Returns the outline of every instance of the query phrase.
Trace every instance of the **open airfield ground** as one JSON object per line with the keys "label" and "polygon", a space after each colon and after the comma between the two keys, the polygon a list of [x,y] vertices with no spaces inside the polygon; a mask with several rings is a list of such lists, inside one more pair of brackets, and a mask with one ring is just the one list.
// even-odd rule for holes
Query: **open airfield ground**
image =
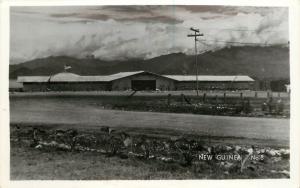
{"label": "open airfield ground", "polygon": [[[104,179],[216,179],[239,178],[289,178],[289,158],[287,154],[289,147],[289,118],[270,118],[218,116],[178,113],[141,112],[137,111],[113,110],[105,108],[101,102],[102,95],[95,93],[88,95],[81,93],[76,93],[72,95],[64,93],[19,93],[10,95],[11,147],[11,179],[93,179],[97,180]],[[217,148],[221,146],[227,148],[227,152],[233,152],[233,148],[238,147],[243,148],[238,152],[247,151],[253,146],[264,156],[264,160],[256,161],[246,160],[245,169],[241,173],[241,163],[236,161],[203,161],[193,158],[191,164],[187,165],[187,154],[193,156],[200,153],[187,153],[185,149],[175,148],[169,148],[170,152],[162,154],[157,151],[151,151],[157,160],[150,160],[151,155],[141,156],[138,149],[135,156],[125,148],[126,159],[117,155],[108,157],[106,150],[77,149],[72,151],[45,149],[46,143],[31,148],[29,142],[14,139],[15,132],[15,126],[27,132],[34,128],[38,128],[48,133],[58,130],[76,129],[80,134],[91,135],[104,135],[102,128],[108,126],[118,132],[125,132],[136,139],[143,137],[148,139],[145,143],[153,143],[155,139],[160,143],[164,143],[171,139],[178,138],[200,140],[203,148],[212,147]],[[178,160],[170,153],[178,149],[185,160]]]}

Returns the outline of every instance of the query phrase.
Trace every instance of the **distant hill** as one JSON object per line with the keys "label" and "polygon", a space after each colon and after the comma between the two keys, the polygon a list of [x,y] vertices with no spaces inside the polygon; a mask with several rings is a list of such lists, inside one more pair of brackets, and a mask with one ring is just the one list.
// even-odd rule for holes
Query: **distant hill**
{"label": "distant hill", "polygon": [[[164,55],[150,59],[144,60],[135,59],[124,61],[105,61],[98,59],[80,59],[64,56],[60,56],[37,59],[19,64],[10,65],[10,78],[13,79],[23,75],[51,75],[57,73],[62,72],[64,65],[68,65],[72,67],[71,72],[82,75],[106,75],[124,71],[129,71],[144,70],[154,72],[160,74],[195,74],[195,56],[181,53],[174,53],[172,54]],[[234,75],[241,74],[248,75],[257,79],[289,79],[289,48],[280,46],[262,47],[255,47],[245,46],[243,47],[236,47],[224,48],[217,51],[204,53],[198,56],[199,74],[222,75]]]}

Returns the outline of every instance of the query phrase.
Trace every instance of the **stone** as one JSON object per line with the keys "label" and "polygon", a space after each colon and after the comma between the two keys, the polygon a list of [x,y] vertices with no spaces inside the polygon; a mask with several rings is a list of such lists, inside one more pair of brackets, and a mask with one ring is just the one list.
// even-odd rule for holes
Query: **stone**
{"label": "stone", "polygon": [[246,168],[252,170],[250,171],[255,171],[256,170],[255,166],[251,165]]}
{"label": "stone", "polygon": [[40,144],[39,143],[36,147],[35,145],[35,149],[40,149],[44,147]]}
{"label": "stone", "polygon": [[257,152],[259,154],[265,154],[266,150],[267,149],[262,148],[264,149],[258,149]]}
{"label": "stone", "polygon": [[49,144],[49,146],[50,146],[54,147],[58,145],[59,144],[55,141],[51,141]]}
{"label": "stone", "polygon": [[275,150],[271,149],[272,150],[268,150],[267,149],[266,154],[272,157],[276,156],[277,152]]}
{"label": "stone", "polygon": [[280,171],[280,173],[285,175],[289,177],[290,176],[290,172],[286,170],[282,170],[284,171]]}
{"label": "stone", "polygon": [[231,151],[232,149],[233,148],[229,146],[225,146],[225,150],[227,151]]}
{"label": "stone", "polygon": [[123,143],[125,147],[129,147],[132,143],[132,139],[128,137],[129,138],[126,138],[123,142]]}
{"label": "stone", "polygon": [[250,148],[248,150],[247,148],[247,152],[250,154],[253,154],[253,150],[254,149]]}
{"label": "stone", "polygon": [[227,170],[231,168],[231,166],[232,168],[234,164],[230,162],[224,161],[226,162],[221,162],[220,165],[221,167]]}
{"label": "stone", "polygon": [[286,170],[279,171],[275,170],[272,170],[269,172],[273,173],[277,173],[285,175],[289,177],[290,176],[290,172]]}
{"label": "stone", "polygon": [[165,162],[170,162],[174,159],[167,157],[162,157],[161,160]]}
{"label": "stone", "polygon": [[278,162],[282,160],[282,158],[280,157],[274,157],[273,160],[274,162]]}
{"label": "stone", "polygon": [[71,148],[71,147],[65,144],[58,144],[58,148],[66,150],[70,150]]}
{"label": "stone", "polygon": [[235,151],[237,151],[241,150],[241,147],[239,146],[235,146]]}
{"label": "stone", "polygon": [[290,154],[290,150],[288,149],[280,149],[279,152],[280,154],[285,155],[289,155]]}

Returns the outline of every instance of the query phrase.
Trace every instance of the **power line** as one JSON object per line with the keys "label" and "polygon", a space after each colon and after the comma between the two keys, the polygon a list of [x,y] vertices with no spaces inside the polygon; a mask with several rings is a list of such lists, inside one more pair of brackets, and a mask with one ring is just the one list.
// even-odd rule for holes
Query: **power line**
{"label": "power line", "polygon": [[[258,32],[260,31],[257,29],[251,29],[235,28],[204,28],[201,30],[219,30],[223,31],[221,30],[230,31],[236,31],[251,32]],[[261,30],[260,32],[270,32],[283,31],[283,29],[273,30],[268,29],[266,30]]]}
{"label": "power line", "polygon": [[218,46],[220,47],[215,47],[212,45],[210,45],[198,40],[198,42],[199,42],[205,45],[210,48],[211,49],[209,49],[202,51],[199,53],[197,54],[199,55],[203,54],[207,52],[211,52],[222,49],[222,47]]}
{"label": "power line", "polygon": [[202,41],[197,39],[197,42],[201,42],[200,43],[205,45],[209,47],[213,46],[211,45],[210,45]]}
{"label": "power line", "polygon": [[258,30],[250,29],[241,29],[227,28],[222,29],[220,28],[207,28],[207,30],[223,30],[238,31],[244,31],[251,32],[255,32]]}
{"label": "power line", "polygon": [[204,39],[206,40],[198,40],[199,42],[203,41],[201,42],[208,41],[220,43],[224,43],[239,44],[254,45],[266,45],[264,46],[273,45],[284,45],[285,43],[276,44],[264,43],[260,43],[246,42],[230,41],[214,40]]}
{"label": "power line", "polygon": [[[215,38],[215,36],[208,34],[205,35],[209,37],[209,38],[213,38],[211,39],[204,39],[202,40],[209,41],[217,42],[226,43],[240,44],[253,45],[264,45],[268,46],[273,45],[284,45],[289,44],[289,40],[287,43],[283,43],[271,44],[266,42],[264,43],[259,43],[247,42],[231,41],[217,40],[213,39]],[[206,44],[207,46],[207,44],[202,42],[202,44]],[[200,40],[199,42],[201,42]]]}

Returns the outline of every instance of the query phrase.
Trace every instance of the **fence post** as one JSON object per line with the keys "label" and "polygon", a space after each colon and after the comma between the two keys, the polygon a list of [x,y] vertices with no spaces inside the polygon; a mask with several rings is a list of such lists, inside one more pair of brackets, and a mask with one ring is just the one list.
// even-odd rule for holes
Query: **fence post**
{"label": "fence post", "polygon": [[249,114],[251,111],[250,99],[247,99],[246,104],[246,110],[245,108],[246,112],[245,110],[246,114]]}
{"label": "fence post", "polygon": [[226,92],[224,92],[224,103],[226,103]]}
{"label": "fence post", "polygon": [[184,103],[184,94],[181,94],[181,105],[185,104]]}
{"label": "fence post", "polygon": [[206,100],[206,93],[204,93],[203,96],[203,102],[207,101]]}
{"label": "fence post", "polygon": [[167,99],[167,105],[170,106],[171,100],[171,94],[168,94]]}
{"label": "fence post", "polygon": [[258,94],[256,90],[255,92],[255,98],[259,97],[258,96]]}
{"label": "fence post", "polygon": [[268,98],[268,101],[269,113],[272,113],[273,109],[273,97],[272,96]]}
{"label": "fence post", "polygon": [[241,91],[240,96],[240,98],[243,99],[243,93]]}
{"label": "fence post", "polygon": [[244,112],[245,114],[246,108],[246,104],[244,99],[243,98],[241,104],[242,102],[242,112]]}

